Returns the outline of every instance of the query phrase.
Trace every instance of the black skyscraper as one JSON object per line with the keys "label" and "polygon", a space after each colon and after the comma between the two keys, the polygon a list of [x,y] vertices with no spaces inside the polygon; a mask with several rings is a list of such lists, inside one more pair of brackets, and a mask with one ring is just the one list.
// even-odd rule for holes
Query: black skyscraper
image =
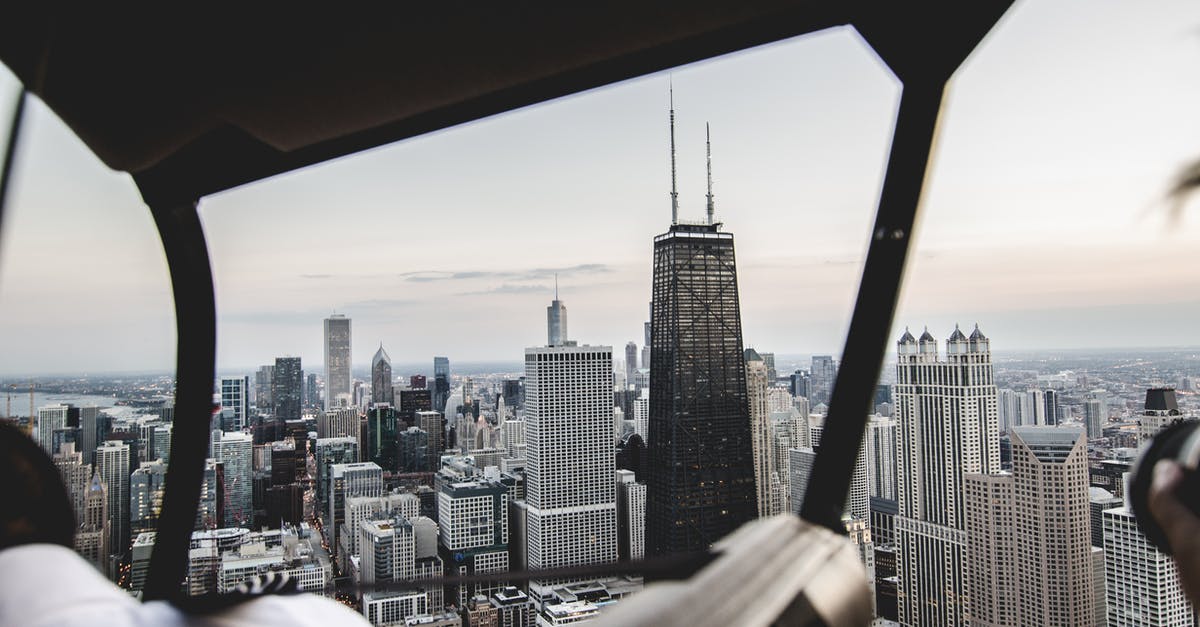
{"label": "black skyscraper", "polygon": [[301,366],[301,357],[281,357],[276,359],[271,385],[271,392],[274,416],[278,421],[297,420],[301,419],[301,404],[304,376]]}
{"label": "black skyscraper", "polygon": [[733,238],[714,223],[710,174],[708,220],[703,224],[678,224],[674,185],[674,143],[672,127],[673,223],[669,232],[655,237],[651,326],[649,428],[645,467],[647,488],[646,551],[649,556],[704,549],[744,523],[757,517],[755,480]]}

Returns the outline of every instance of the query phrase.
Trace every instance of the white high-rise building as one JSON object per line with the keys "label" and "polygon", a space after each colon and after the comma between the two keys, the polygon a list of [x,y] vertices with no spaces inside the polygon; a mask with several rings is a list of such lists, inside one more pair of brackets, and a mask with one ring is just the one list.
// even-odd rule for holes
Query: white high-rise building
{"label": "white high-rise building", "polygon": [[752,349],[745,349],[746,362],[747,394],[751,427],[752,448],[759,517],[768,517],[782,512],[780,504],[775,501],[771,482],[776,470],[768,412],[768,394],[767,368],[765,362],[757,352]]}
{"label": "white high-rise building", "polygon": [[636,481],[635,472],[618,468],[616,472],[618,524],[619,531],[618,552],[621,560],[639,560],[644,558],[645,550],[645,529],[646,485]]}
{"label": "white high-rise building", "polygon": [[1192,609],[1179,582],[1177,568],[1172,558],[1159,552],[1140,531],[1135,517],[1127,506],[1106,510],[1102,514],[1104,538],[1107,627],[1139,627],[1148,626],[1183,627],[1192,625]]}
{"label": "white high-rise building", "polygon": [[561,345],[525,349],[526,402],[525,407],[526,435],[527,568],[539,569],[611,562],[617,559],[615,452],[612,440],[612,348],[605,346],[580,346],[568,341],[562,324]]}
{"label": "white high-rise building", "polygon": [[649,387],[641,387],[639,397],[633,401],[633,419],[636,433],[645,441],[648,437],[649,394]]}
{"label": "white high-rise building", "polygon": [[334,464],[329,467],[329,495],[324,518],[324,531],[330,548],[335,554],[340,564],[344,564],[348,558],[339,542],[346,513],[346,500],[351,497],[361,496],[378,498],[382,495],[383,489],[382,468],[373,462],[358,462],[356,463]]}
{"label": "white high-rise building", "polygon": [[340,314],[333,314],[324,320],[324,356],[325,398],[324,405],[326,410],[341,406],[349,406],[353,404],[351,337],[351,320]]}
{"label": "white high-rise building", "polygon": [[963,475],[970,473],[989,474],[1000,470],[998,431],[997,390],[994,383],[989,341],[977,327],[968,339],[957,327],[946,343],[946,359],[939,359],[937,340],[926,330],[918,342],[907,330],[899,340],[896,382],[893,389],[898,427],[897,454],[898,514],[895,519],[896,529],[899,621],[906,625],[959,625],[968,619],[964,556],[966,545]]}
{"label": "white high-rise building", "polygon": [[107,439],[97,447],[95,455],[96,463],[95,471],[107,488],[107,511],[111,522],[109,547],[113,554],[120,555],[129,548],[129,495],[130,463],[130,447],[126,443]]}
{"label": "white high-rise building", "polygon": [[871,415],[867,427],[865,449],[867,457],[870,496],[893,500],[897,500],[896,467],[896,438],[897,424],[894,419],[877,415]]}
{"label": "white high-rise building", "polygon": [[342,407],[334,409],[327,410],[317,416],[317,430],[318,438],[352,437],[358,439],[360,435],[360,413],[357,407]]}
{"label": "white high-rise building", "polygon": [[1023,395],[1016,392],[1010,389],[1002,389],[998,391],[998,410],[1000,433],[1007,433],[1009,429],[1022,424],[1022,402]]}
{"label": "white high-rise building", "polygon": [[53,456],[58,452],[55,448],[55,432],[60,433],[67,428],[70,406],[65,404],[60,404],[40,407],[37,411],[37,428],[35,432],[38,443],[48,455]]}
{"label": "white high-rise building", "polygon": [[1021,425],[1040,426],[1048,424],[1045,409],[1045,405],[1044,392],[1036,389],[1029,389],[1020,397],[1021,407]]}
{"label": "white high-rise building", "polygon": [[966,570],[973,626],[1002,627],[1025,625],[1092,625],[1095,618],[1093,598],[1095,582],[1091,551],[1087,445],[1083,430],[1076,427],[1017,426],[1011,432],[1013,451],[1013,472],[987,475],[968,474],[963,477],[966,510],[967,551]]}
{"label": "white high-rise building", "polygon": [[808,447],[794,448],[788,450],[789,470],[789,493],[790,511],[794,514],[800,515],[809,478],[811,474],[816,455],[815,449]]}
{"label": "white high-rise building", "polygon": [[1089,392],[1084,403],[1084,422],[1086,426],[1089,439],[1103,438],[1103,427],[1108,423],[1108,407],[1107,392],[1101,388]]}
{"label": "white high-rise building", "polygon": [[235,377],[221,377],[220,382],[221,407],[223,430],[240,430],[249,427],[250,411],[250,385],[248,376],[239,376]]}
{"label": "white high-rise building", "polygon": [[211,435],[212,458],[224,465],[224,480],[225,502],[223,527],[237,527],[251,524],[253,519],[253,436],[248,433],[214,431]]}

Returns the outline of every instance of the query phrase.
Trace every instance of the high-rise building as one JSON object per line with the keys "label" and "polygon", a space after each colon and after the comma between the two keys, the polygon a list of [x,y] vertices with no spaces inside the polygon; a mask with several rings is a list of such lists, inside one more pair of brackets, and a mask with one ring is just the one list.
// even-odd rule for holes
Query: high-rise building
{"label": "high-rise building", "polygon": [[80,555],[100,571],[106,572],[111,534],[111,521],[108,515],[108,490],[99,474],[93,474],[87,486],[83,502],[83,516],[77,519],[77,527],[74,540],[74,548]]}
{"label": "high-rise building", "polygon": [[351,339],[351,320],[340,314],[333,314],[324,320],[324,348],[325,410],[341,406],[353,405]]}
{"label": "high-rise building", "polygon": [[299,420],[301,415],[304,376],[300,357],[276,357],[272,381],[272,394],[273,414],[276,420],[282,421]]}
{"label": "high-rise building", "polygon": [[156,530],[164,492],[167,464],[160,460],[150,462],[144,462],[131,474],[129,489],[130,500],[129,511],[131,536],[135,537],[140,533]]}
{"label": "high-rise building", "polygon": [[250,525],[253,519],[253,436],[248,433],[213,431],[211,435],[212,458],[224,465],[224,518],[222,526],[231,527]]}
{"label": "high-rise building", "polygon": [[760,355],[752,349],[746,349],[745,353],[747,382],[746,386],[752,437],[755,482],[757,494],[758,517],[768,517],[782,512],[781,505],[775,501],[774,494],[771,489],[771,483],[776,471],[776,465],[769,421],[767,396],[768,384],[767,366]]}
{"label": "high-rise building", "polygon": [[1136,518],[1128,506],[1105,510],[1103,516],[1107,618],[1107,627],[1130,627],[1159,626],[1182,627],[1193,625],[1193,613],[1179,581],[1177,567],[1171,557],[1161,553],[1141,533]]}
{"label": "high-rise building", "polygon": [[870,496],[895,501],[897,497],[896,468],[896,446],[897,424],[894,419],[877,415],[869,416],[865,446],[867,457]]}
{"label": "high-rise building", "polygon": [[274,365],[263,365],[255,374],[255,407],[259,413],[264,413],[273,410],[272,387],[272,383],[274,371]]}
{"label": "high-rise building", "polygon": [[354,407],[344,407],[325,411],[317,416],[317,433],[319,438],[353,437],[357,439],[360,434],[359,410]]}
{"label": "high-rise building", "polygon": [[618,539],[618,556],[621,561],[644,559],[645,551],[645,521],[646,487],[644,483],[636,481],[635,471],[618,469],[616,473],[617,493]]}
{"label": "high-rise building", "polygon": [[[508,487],[502,483],[498,469],[490,468],[470,476],[462,476],[453,466],[440,470],[436,481],[438,492],[438,522],[442,559],[451,571],[446,574],[461,575],[502,573],[509,570]],[[461,607],[470,598],[479,594],[490,595],[504,587],[501,581],[477,583],[459,586],[458,597],[454,602]]]}
{"label": "high-rise building", "polygon": [[348,557],[342,550],[339,541],[346,513],[345,508],[347,498],[361,496],[379,498],[383,491],[382,469],[372,461],[344,464],[332,464],[329,469],[329,498],[325,504],[324,521],[324,531],[330,548],[337,556],[339,563],[345,564]]}
{"label": "high-rise building", "polygon": [[432,456],[429,450],[429,434],[418,427],[411,427],[398,433],[398,473],[413,473],[430,472],[434,469],[431,464]]}
{"label": "high-rise building", "polygon": [[447,403],[449,402],[450,388],[450,366],[448,357],[434,356],[434,377],[432,395],[432,407],[438,411],[444,411]]}
{"label": "high-rise building", "polygon": [[372,403],[394,403],[394,397],[392,381],[393,377],[390,358],[381,344],[372,359],[371,371],[372,375]]}
{"label": "high-rise building", "polygon": [[1087,430],[1088,439],[1098,439],[1103,437],[1103,427],[1108,423],[1108,410],[1107,391],[1100,389],[1089,391],[1084,402],[1084,420]]}
{"label": "high-rise building", "polygon": [[1138,416],[1138,442],[1140,448],[1147,445],[1156,433],[1168,425],[1182,419],[1174,389],[1170,388],[1149,388],[1146,392],[1143,415]]}
{"label": "high-rise building", "polygon": [[329,497],[329,490],[330,468],[336,464],[346,464],[358,462],[360,449],[356,437],[341,437],[319,438],[315,441],[314,454],[316,465],[316,495],[318,507],[325,508]]}
{"label": "high-rise building", "polygon": [[78,425],[79,408],[66,404],[58,404],[37,408],[37,427],[35,432],[38,443],[48,455],[52,456],[58,453],[58,445],[65,441],[75,442],[74,436],[64,437],[65,433]]}
{"label": "high-rise building", "polygon": [[99,443],[105,440],[111,427],[111,418],[95,406],[80,407],[79,423],[80,431],[75,450],[82,454],[83,464],[94,465],[95,449]]}
{"label": "high-rise building", "polygon": [[826,355],[812,356],[808,398],[814,406],[821,403],[828,404],[832,396],[833,387],[836,380],[837,367],[832,356]]}
{"label": "high-rise building", "polygon": [[1022,424],[1022,402],[1021,404],[1022,395],[1010,389],[1000,389],[998,392],[998,408],[999,430],[1002,433],[1007,433],[1011,428]]}
{"label": "high-rise building", "polygon": [[1049,426],[1055,426],[1061,423],[1063,418],[1059,391],[1052,389],[1048,389],[1043,392],[1045,424]]}
{"label": "high-rise building", "polygon": [[129,546],[129,509],[130,447],[127,443],[113,440],[105,440],[96,450],[96,466],[95,471],[107,488],[107,510],[110,521],[110,531],[109,548],[114,555],[122,555]]}
{"label": "high-rise building", "polygon": [[420,374],[410,375],[409,384],[410,389],[418,389],[423,390],[427,389],[427,376]]}
{"label": "high-rise building", "polygon": [[747,396],[735,255],[734,237],[714,221],[710,177],[708,219],[700,224],[679,222],[674,177],[674,113],[671,108],[672,180],[672,223],[667,233],[655,236],[652,291],[650,392],[647,452],[647,556],[653,556],[704,549],[758,515],[752,436]]}
{"label": "high-rise building", "polygon": [[638,348],[635,342],[629,341],[625,347],[625,364],[626,386],[634,384],[638,367]]}
{"label": "high-rise building", "polygon": [[937,340],[926,330],[918,342],[907,330],[899,340],[896,382],[893,388],[899,436],[897,444],[897,473],[899,512],[896,517],[897,563],[899,582],[899,620],[904,625],[948,625],[964,623],[968,615],[964,558],[966,542],[962,480],[966,473],[988,474],[1000,471],[998,432],[997,391],[994,383],[989,341],[977,327],[968,339],[957,327],[946,343],[946,358],[939,359]]}
{"label": "high-rise building", "polygon": [[76,451],[74,443],[66,443],[52,458],[71,502],[77,524],[83,519],[85,502],[92,473],[92,466],[83,462],[82,454]]}
{"label": "high-rise building", "polygon": [[615,455],[612,437],[612,349],[607,346],[579,346],[567,340],[564,323],[547,334],[561,344],[525,349],[526,402],[525,407],[527,531],[527,567],[539,569],[610,562],[617,560],[616,534]]}
{"label": "high-rise building", "polygon": [[766,367],[767,381],[768,388],[773,388],[778,378],[778,374],[775,363],[775,354],[768,352],[760,352],[759,354],[763,361]]}
{"label": "high-rise building", "polygon": [[377,405],[367,413],[367,452],[365,460],[374,462],[387,471],[392,472],[398,472],[399,461],[398,456],[399,433],[401,429],[398,411],[393,407],[385,405]]}
{"label": "high-rise building", "polygon": [[1046,405],[1043,391],[1035,389],[1028,389],[1021,398],[1021,425],[1042,426],[1047,424],[1047,421],[1045,409]]}
{"label": "high-rise building", "polygon": [[440,411],[417,411],[415,419],[416,425],[428,435],[427,449],[429,456],[427,467],[431,470],[437,469],[437,462],[444,449],[444,441],[445,429],[443,415]]}
{"label": "high-rise building", "polygon": [[237,431],[250,426],[250,385],[248,376],[237,376],[233,377],[221,377],[219,384],[221,397],[222,430],[229,431]]}
{"label": "high-rise building", "polygon": [[966,571],[973,624],[1001,627],[1036,624],[1090,625],[1094,619],[1093,598],[1094,577],[1089,528],[1087,441],[1081,428],[1020,426],[1012,429],[1013,472],[987,475],[968,474],[963,477],[966,512],[967,550]]}
{"label": "high-rise building", "polygon": [[555,297],[550,306],[547,307],[547,346],[559,346],[564,344],[568,335],[567,307],[558,299],[557,288],[557,278],[556,280]]}
{"label": "high-rise building", "polygon": [[308,373],[306,377],[304,392],[304,407],[316,409],[321,408],[320,390],[316,373]]}
{"label": "high-rise building", "polygon": [[397,401],[400,419],[410,426],[417,425],[416,416],[418,412],[436,409],[432,404],[432,397],[431,390],[421,388],[399,389]]}

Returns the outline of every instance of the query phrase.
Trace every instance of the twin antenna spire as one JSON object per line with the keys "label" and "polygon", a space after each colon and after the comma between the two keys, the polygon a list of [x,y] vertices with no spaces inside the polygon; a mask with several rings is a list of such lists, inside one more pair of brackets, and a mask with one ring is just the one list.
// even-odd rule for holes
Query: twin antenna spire
{"label": "twin antenna spire", "polygon": [[[679,210],[677,184],[675,136],[675,114],[673,104],[673,82],[669,87],[669,112],[671,167],[671,204],[672,216],[671,225],[678,225],[678,216]],[[711,141],[709,125],[706,121],[706,155],[707,177],[707,203],[706,208],[707,224],[714,225],[714,197],[712,192]]]}

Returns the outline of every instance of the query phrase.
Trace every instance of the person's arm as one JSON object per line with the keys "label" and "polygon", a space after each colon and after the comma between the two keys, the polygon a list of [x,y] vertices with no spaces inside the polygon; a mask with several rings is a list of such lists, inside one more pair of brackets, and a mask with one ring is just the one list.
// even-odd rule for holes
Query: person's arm
{"label": "person's arm", "polygon": [[1171,546],[1173,557],[1177,565],[1182,586],[1194,606],[1200,604],[1200,519],[1176,497],[1175,492],[1184,477],[1183,469],[1176,463],[1170,460],[1161,460],[1155,465],[1152,484],[1148,499],[1151,512],[1166,534]]}

